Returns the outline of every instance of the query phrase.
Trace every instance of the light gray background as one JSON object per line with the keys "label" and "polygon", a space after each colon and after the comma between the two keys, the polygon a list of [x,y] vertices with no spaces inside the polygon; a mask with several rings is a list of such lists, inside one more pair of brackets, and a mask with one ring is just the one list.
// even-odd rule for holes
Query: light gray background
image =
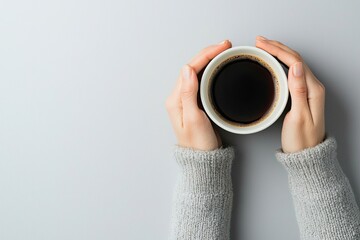
{"label": "light gray background", "polygon": [[[181,67],[202,48],[227,38],[235,45],[254,45],[255,36],[259,34],[281,41],[300,52],[327,89],[327,132],[337,138],[339,160],[355,191],[358,203],[360,199],[360,105],[360,71],[359,58],[360,52],[359,1],[233,1],[129,1],[91,0],[36,1],[14,0],[0,2],[0,239],[168,239],[173,189],[179,171],[171,153],[176,142],[164,106],[165,98],[170,94]],[[253,135],[237,136],[220,131],[225,143],[236,145],[237,156],[233,166],[234,202],[231,239],[259,240],[264,239],[299,239],[297,226],[285,170],[275,159],[274,152],[280,147],[281,119],[265,131]]]}

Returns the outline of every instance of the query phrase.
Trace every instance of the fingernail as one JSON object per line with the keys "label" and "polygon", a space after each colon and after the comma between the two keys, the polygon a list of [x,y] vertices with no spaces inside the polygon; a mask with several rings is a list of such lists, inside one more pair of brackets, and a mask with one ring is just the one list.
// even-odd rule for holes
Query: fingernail
{"label": "fingernail", "polygon": [[222,45],[228,42],[230,40],[225,40],[223,41],[218,44],[218,45]]}
{"label": "fingernail", "polygon": [[191,75],[191,70],[190,66],[186,64],[183,68],[182,71],[183,77],[187,79],[190,79]]}
{"label": "fingernail", "polygon": [[256,39],[260,41],[264,41],[268,39],[262,36],[257,36]]}
{"label": "fingernail", "polygon": [[301,77],[303,74],[303,67],[301,62],[295,64],[293,69],[293,73],[295,77]]}

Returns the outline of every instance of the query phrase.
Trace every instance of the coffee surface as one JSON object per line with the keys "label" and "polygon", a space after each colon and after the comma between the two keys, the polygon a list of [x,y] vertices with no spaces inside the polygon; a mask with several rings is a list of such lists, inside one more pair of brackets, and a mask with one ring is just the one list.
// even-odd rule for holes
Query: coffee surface
{"label": "coffee surface", "polygon": [[232,122],[246,124],[253,122],[261,118],[269,109],[274,101],[275,91],[273,76],[269,70],[258,62],[250,59],[237,59],[225,65],[217,72],[212,81],[211,88],[211,96],[215,109],[226,119]]}

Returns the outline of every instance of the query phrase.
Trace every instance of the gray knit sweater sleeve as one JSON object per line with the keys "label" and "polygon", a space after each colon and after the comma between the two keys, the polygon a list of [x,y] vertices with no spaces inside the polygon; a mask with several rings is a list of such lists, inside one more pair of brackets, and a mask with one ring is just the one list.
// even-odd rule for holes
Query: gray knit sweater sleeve
{"label": "gray knit sweater sleeve", "polygon": [[325,141],[315,147],[306,149],[296,153],[287,154],[283,153],[279,150],[276,154],[277,159],[283,164],[288,173],[289,184],[294,203],[296,215],[299,227],[301,239],[306,240],[360,240],[360,216],[359,209],[356,203],[355,198],[348,180],[344,174],[337,160],[336,143],[335,138],[327,138]]}
{"label": "gray knit sweater sleeve", "polygon": [[180,168],[180,174],[174,194],[174,204],[172,216],[171,231],[171,239],[198,239],[211,240],[215,239],[228,240],[230,232],[230,223],[233,195],[231,177],[231,167],[234,156],[234,150],[232,147],[222,148],[212,151],[201,151],[175,146],[175,158]]}

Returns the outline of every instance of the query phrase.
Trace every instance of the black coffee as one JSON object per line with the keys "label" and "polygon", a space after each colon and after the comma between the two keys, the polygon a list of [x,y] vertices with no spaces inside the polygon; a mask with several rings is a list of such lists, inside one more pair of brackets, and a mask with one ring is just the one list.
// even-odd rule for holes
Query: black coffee
{"label": "black coffee", "polygon": [[247,124],[260,119],[269,109],[274,101],[275,91],[273,76],[269,70],[257,61],[249,59],[236,59],[226,64],[217,72],[212,81],[211,90],[211,95],[212,101],[217,111],[226,119],[232,122]]}

